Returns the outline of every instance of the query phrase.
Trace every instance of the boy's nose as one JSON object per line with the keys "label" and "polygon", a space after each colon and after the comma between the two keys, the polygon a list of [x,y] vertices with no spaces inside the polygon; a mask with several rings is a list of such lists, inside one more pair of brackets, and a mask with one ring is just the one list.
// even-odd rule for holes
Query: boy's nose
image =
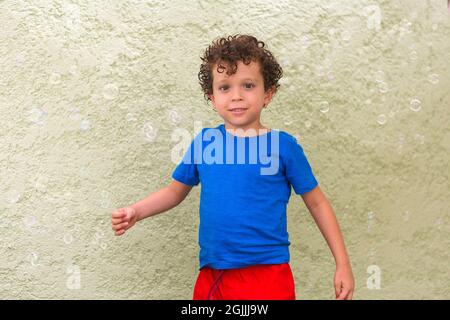
{"label": "boy's nose", "polygon": [[241,88],[235,88],[234,90],[233,88],[232,95],[232,101],[238,101],[242,100],[242,95],[240,89]]}

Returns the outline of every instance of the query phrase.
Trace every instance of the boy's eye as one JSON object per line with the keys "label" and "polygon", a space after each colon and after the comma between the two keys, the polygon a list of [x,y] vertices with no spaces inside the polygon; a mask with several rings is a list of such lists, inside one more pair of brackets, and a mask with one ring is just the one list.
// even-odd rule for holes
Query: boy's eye
{"label": "boy's eye", "polygon": [[[244,86],[248,89],[250,89],[255,86],[251,83],[245,83]],[[228,89],[229,86],[228,85],[224,85],[224,86],[219,87],[219,90],[224,90]]]}

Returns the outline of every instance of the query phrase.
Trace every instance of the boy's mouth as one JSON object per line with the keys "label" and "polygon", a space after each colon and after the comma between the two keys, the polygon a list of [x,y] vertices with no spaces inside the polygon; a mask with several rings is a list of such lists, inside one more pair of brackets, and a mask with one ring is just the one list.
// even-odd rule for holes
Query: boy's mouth
{"label": "boy's mouth", "polygon": [[239,115],[237,114],[242,114],[248,109],[246,108],[235,108],[228,110],[230,111],[234,114]]}

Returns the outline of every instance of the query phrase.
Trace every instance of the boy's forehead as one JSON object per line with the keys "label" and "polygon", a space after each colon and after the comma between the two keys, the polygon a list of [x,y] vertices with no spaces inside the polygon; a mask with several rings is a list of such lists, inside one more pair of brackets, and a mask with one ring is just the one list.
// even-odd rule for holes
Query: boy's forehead
{"label": "boy's forehead", "polygon": [[228,67],[227,63],[222,63],[220,64],[226,68],[224,69],[220,68],[222,72],[220,73],[217,71],[218,63],[215,64],[213,68],[213,74],[215,79],[220,80],[228,79],[237,75],[254,79],[258,79],[260,75],[259,64],[258,62],[252,61],[251,61],[249,65],[245,65],[242,61],[237,61],[237,68],[236,73],[230,76],[226,74],[226,71]]}

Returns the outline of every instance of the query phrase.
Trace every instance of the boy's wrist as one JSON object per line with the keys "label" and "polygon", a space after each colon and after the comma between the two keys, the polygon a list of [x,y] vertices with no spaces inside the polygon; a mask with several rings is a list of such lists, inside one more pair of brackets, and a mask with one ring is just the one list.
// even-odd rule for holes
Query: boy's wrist
{"label": "boy's wrist", "polygon": [[337,269],[339,267],[350,267],[350,262],[348,258],[343,258],[339,259],[335,259]]}
{"label": "boy's wrist", "polygon": [[140,212],[135,204],[131,205],[130,207],[134,209],[136,217],[136,222],[140,221],[141,219],[141,217]]}

